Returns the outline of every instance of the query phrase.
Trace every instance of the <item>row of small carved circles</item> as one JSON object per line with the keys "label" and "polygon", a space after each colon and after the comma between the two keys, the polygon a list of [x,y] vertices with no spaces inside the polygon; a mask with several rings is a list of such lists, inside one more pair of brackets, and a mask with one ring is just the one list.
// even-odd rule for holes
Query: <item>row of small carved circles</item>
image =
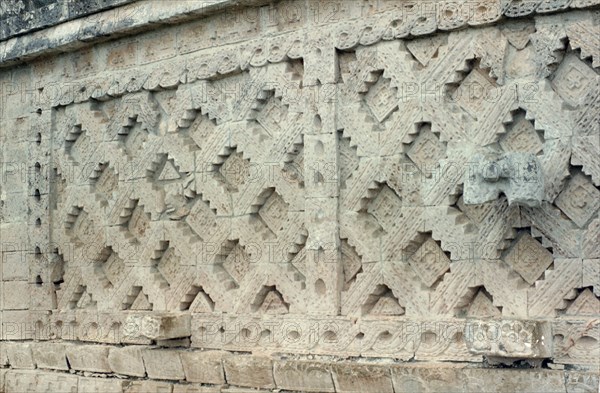
{"label": "row of small carved circles", "polygon": [[[77,83],[80,87],[67,89],[54,99],[51,106],[66,105],[91,99],[105,100],[141,90],[157,90],[175,88],[180,84],[206,79],[268,64],[305,57],[309,51],[317,49],[319,44],[310,40],[305,41],[303,32],[292,33],[259,39],[197,55],[186,61],[176,60],[166,64],[162,63],[152,66],[151,70],[130,69],[123,70],[117,81],[113,78],[97,78],[82,80]],[[535,12],[544,13],[564,9],[570,6],[574,8],[582,8],[600,4],[600,0],[503,0],[494,3],[486,2],[468,3],[468,8],[461,8],[459,2],[448,1],[438,5],[435,12],[430,14],[408,13],[403,9],[351,22],[340,22],[330,34],[330,42],[339,50],[351,49],[359,45],[372,45],[382,40],[391,40],[425,35],[440,30],[454,30],[468,25],[474,26],[492,23],[505,16],[512,17],[526,16]],[[459,5],[451,7],[451,3]]]}

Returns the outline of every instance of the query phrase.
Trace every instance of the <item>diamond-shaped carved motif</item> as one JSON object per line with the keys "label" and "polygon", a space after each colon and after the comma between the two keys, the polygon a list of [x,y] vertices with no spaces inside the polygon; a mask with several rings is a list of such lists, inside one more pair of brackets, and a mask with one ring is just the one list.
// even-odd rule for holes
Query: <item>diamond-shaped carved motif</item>
{"label": "diamond-shaped carved motif", "polygon": [[369,206],[368,208],[368,212],[373,215],[384,228],[388,228],[394,225],[394,218],[402,206],[402,202],[400,198],[387,184],[384,184],[381,190],[377,196]]}
{"label": "diamond-shaped carved motif", "polygon": [[594,88],[593,80],[598,77],[595,72],[578,58],[575,54],[570,53],[563,61],[559,67],[552,83],[556,91],[565,101],[574,106],[580,105],[589,90]]}
{"label": "diamond-shaped carved motif", "polygon": [[226,184],[228,191],[233,192],[237,192],[240,186],[244,184],[250,173],[250,162],[244,159],[241,153],[234,152],[227,157],[227,158],[219,168],[219,172]]}
{"label": "diamond-shaped carved motif", "polygon": [[439,140],[431,131],[429,126],[422,127],[422,129],[417,138],[413,143],[407,154],[412,161],[427,175],[434,169],[439,162],[439,160],[443,158],[445,150],[444,145]]}
{"label": "diamond-shaped carved motif", "polygon": [[148,132],[142,129],[141,123],[136,123],[131,127],[127,127],[123,128],[122,132],[118,134],[118,138],[121,142],[129,155],[133,155],[141,149],[142,149],[144,143],[147,139]]}
{"label": "diamond-shaped carved motif", "polygon": [[422,280],[424,284],[430,287],[450,268],[450,260],[443,251],[433,239],[430,238],[421,245],[421,246],[409,259],[409,263]]}
{"label": "diamond-shaped carved motif", "polygon": [[362,262],[360,256],[356,252],[354,248],[349,244],[347,240],[342,240],[341,245],[341,259],[345,285],[345,289],[347,289],[356,276],[360,271],[362,267]]}
{"label": "diamond-shaped carved motif", "polygon": [[580,174],[576,174],[571,180],[567,186],[558,197],[555,204],[570,218],[580,227],[584,227],[587,222],[591,219],[600,206],[600,193],[586,177]]}
{"label": "diamond-shaped carved motif", "polygon": [[552,254],[541,245],[541,244],[527,233],[519,238],[507,255],[505,261],[517,272],[522,276],[524,280],[530,284],[534,284],[535,282],[550,265],[553,260]]}
{"label": "diamond-shaped carved motif", "polygon": [[97,234],[98,230],[96,229],[94,221],[90,218],[88,213],[81,209],[72,228],[75,235],[81,242],[88,244],[92,244],[96,239]]}
{"label": "diamond-shaped carved motif", "polygon": [[146,231],[150,225],[150,220],[148,216],[144,211],[142,205],[137,205],[133,211],[129,220],[128,224],[128,228],[129,232],[138,238],[144,237]]}
{"label": "diamond-shaped carved motif", "polygon": [[278,97],[271,96],[256,117],[257,122],[261,125],[270,137],[279,132],[281,128],[281,124],[287,116],[287,108]]}
{"label": "diamond-shaped carved motif", "polygon": [[238,284],[240,283],[248,271],[250,266],[250,258],[243,247],[237,242],[230,248],[230,251],[223,261],[222,265]]}
{"label": "diamond-shaped carved motif", "polygon": [[390,87],[390,80],[381,76],[375,84],[370,88],[365,97],[365,100],[370,110],[378,122],[383,123],[398,107],[398,101],[396,97],[395,90]]}
{"label": "diamond-shaped carved motif", "polygon": [[282,229],[287,218],[287,214],[289,206],[277,192],[273,192],[260,209],[258,213],[262,219],[272,231],[276,232]]}
{"label": "diamond-shaped carved motif", "polygon": [[106,200],[111,199],[112,193],[117,189],[118,183],[118,177],[115,173],[113,169],[106,164],[100,164],[99,169],[100,173],[98,174],[97,179],[94,186],[97,194]]}
{"label": "diamond-shaped carved motif", "polygon": [[159,272],[167,281],[170,284],[174,283],[178,275],[179,271],[180,263],[179,258],[176,254],[173,248],[168,248],[163,254],[157,266]]}
{"label": "diamond-shaped carved motif", "polygon": [[498,97],[494,91],[496,87],[479,69],[473,69],[462,82],[457,90],[453,93],[453,101],[458,103],[462,107],[473,117],[476,119],[486,104],[486,100],[490,97]]}
{"label": "diamond-shaped carved motif", "polygon": [[542,142],[539,136],[530,121],[523,118],[517,122],[503,139],[500,144],[505,151],[516,152],[527,152],[535,154],[539,153],[543,148]]}
{"label": "diamond-shaped carved motif", "polygon": [[111,249],[109,249],[109,253],[107,258],[103,263],[101,268],[105,276],[108,281],[109,286],[113,286],[122,279],[124,273],[125,267],[123,260]]}
{"label": "diamond-shaped carved motif", "polygon": [[212,211],[207,203],[198,198],[198,199],[191,210],[189,215],[185,219],[188,224],[199,236],[204,237],[209,235],[216,225],[216,217],[214,212]]}

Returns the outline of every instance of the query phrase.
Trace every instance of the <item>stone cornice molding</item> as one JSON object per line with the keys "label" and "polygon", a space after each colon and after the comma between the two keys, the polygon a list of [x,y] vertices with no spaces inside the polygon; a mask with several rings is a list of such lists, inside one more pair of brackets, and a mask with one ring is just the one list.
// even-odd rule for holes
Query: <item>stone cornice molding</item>
{"label": "stone cornice molding", "polygon": [[[387,39],[416,37],[431,34],[437,31],[448,31],[467,27],[489,25],[506,18],[516,18],[575,9],[592,8],[600,5],[600,0],[537,0],[525,1],[505,0],[467,1],[442,0],[397,2],[395,9],[365,10],[359,15],[347,13],[342,3],[332,1],[326,4],[309,2],[294,6],[294,10],[305,11],[312,18],[305,18],[299,29],[313,29],[318,26],[333,23],[347,31],[340,33],[335,42],[338,49],[347,49],[359,44],[368,45]],[[148,0],[136,2],[70,21],[22,36],[14,37],[0,43],[0,69],[57,52],[71,52],[104,41],[157,28],[161,26],[197,19],[211,15],[269,3],[264,0],[182,0],[165,2]]]}

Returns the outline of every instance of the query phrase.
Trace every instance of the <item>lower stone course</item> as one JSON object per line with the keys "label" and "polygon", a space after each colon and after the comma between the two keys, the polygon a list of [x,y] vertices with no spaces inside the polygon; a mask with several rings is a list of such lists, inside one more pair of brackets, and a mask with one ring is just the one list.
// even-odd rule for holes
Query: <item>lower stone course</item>
{"label": "lower stone course", "polygon": [[331,367],[324,363],[305,361],[297,361],[291,362],[284,360],[274,361],[274,378],[277,386],[284,389],[295,390],[299,390],[309,392],[336,392],[331,373]]}
{"label": "lower stone course", "polygon": [[185,378],[181,361],[179,354],[179,351],[171,350],[151,349],[143,351],[143,357],[148,377],[152,379],[169,380],[184,380]]}
{"label": "lower stone course", "polygon": [[270,389],[275,387],[275,383],[273,378],[272,361],[268,357],[258,356],[245,356],[229,355],[223,359],[223,363],[225,371],[226,380],[233,385]]}
{"label": "lower stone course", "polygon": [[38,345],[34,345],[32,351],[34,360],[37,368],[44,369],[67,371],[69,370],[69,365],[67,361],[65,345],[60,343],[39,343]]}
{"label": "lower stone course", "polygon": [[72,369],[79,371],[83,371],[99,373],[111,373],[112,371],[109,365],[108,358],[109,350],[109,346],[93,345],[74,345],[72,346],[68,346],[66,351],[68,359]]}
{"label": "lower stone course", "polygon": [[478,367],[474,364],[456,363],[394,363],[388,360],[373,360],[367,361],[323,359],[317,360],[291,358],[283,355],[275,356],[217,351],[191,351],[187,349],[164,349],[141,346],[122,347],[95,345],[78,345],[56,342],[1,342],[2,361],[11,368],[0,368],[0,393],[40,392],[157,393],[269,392],[408,393],[416,392],[445,393],[453,392],[492,393],[527,392],[564,393],[598,392],[600,370],[503,369]]}
{"label": "lower stone course", "polygon": [[129,346],[125,347],[115,347],[110,349],[108,358],[109,366],[115,373],[135,377],[144,377],[146,373],[142,357],[141,349],[137,346]]}

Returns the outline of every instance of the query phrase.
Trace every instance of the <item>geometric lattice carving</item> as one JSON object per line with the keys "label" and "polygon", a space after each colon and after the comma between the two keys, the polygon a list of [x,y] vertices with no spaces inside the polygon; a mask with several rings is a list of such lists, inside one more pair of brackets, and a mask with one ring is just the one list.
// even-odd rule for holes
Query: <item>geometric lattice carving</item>
{"label": "geometric lattice carving", "polygon": [[390,288],[385,285],[378,285],[374,292],[369,296],[366,302],[363,306],[363,314],[386,316],[398,316],[404,314],[404,308],[399,304],[398,300],[394,295]]}
{"label": "geometric lattice carving", "polygon": [[594,71],[584,63],[572,52],[564,59],[556,72],[553,81],[553,85],[557,91],[566,102],[574,106],[579,105],[589,90],[594,88],[595,80],[597,81],[598,77]]}
{"label": "geometric lattice carving", "polygon": [[545,270],[552,264],[553,258],[551,253],[547,250],[536,240],[528,234],[525,233],[517,239],[505,257],[505,261],[516,271],[530,284],[534,284],[540,277]]}
{"label": "geometric lattice carving", "polygon": [[416,272],[426,286],[431,287],[450,267],[450,260],[436,242],[432,238],[428,238],[413,255],[411,255],[408,261],[411,266]]}
{"label": "geometric lattice carving", "polygon": [[534,127],[531,122],[522,117],[518,122],[515,123],[505,137],[501,140],[500,144],[505,151],[520,152],[527,152],[535,154],[539,153],[542,150],[543,146],[542,142]]}
{"label": "geometric lattice carving", "polygon": [[421,127],[418,137],[412,144],[407,154],[410,159],[428,176],[431,176],[431,171],[435,169],[435,165],[438,164],[443,157],[445,150],[445,148],[439,140],[431,131],[430,125],[425,125]]}
{"label": "geometric lattice carving", "polygon": [[[461,378],[446,377],[453,367],[436,369],[434,379],[419,366],[368,364],[383,371],[364,374],[335,367],[287,368],[288,359],[253,361],[264,353],[286,353],[295,356],[327,356],[480,363],[483,355],[509,363],[513,355],[565,364],[566,372],[580,372],[583,366],[597,366],[598,325],[600,198],[597,146],[600,105],[595,10],[585,1],[479,2],[472,12],[417,14],[427,8],[418,4],[402,16],[387,1],[346,2],[330,24],[299,13],[297,21],[243,18],[233,6],[231,18],[201,17],[197,6],[145,7],[142,17],[162,24],[160,30],[122,38],[121,23],[108,24],[106,35],[88,55],[75,48],[90,45],[88,20],[71,22],[48,35],[42,46],[82,25],[82,42],[53,49],[65,52],[0,73],[0,85],[11,85],[0,101],[0,162],[22,161],[26,179],[13,167],[4,167],[0,187],[1,238],[0,311],[3,324],[74,327],[76,337],[18,337],[5,342],[34,350],[30,368],[53,369],[44,363],[56,352],[60,370],[91,373],[72,377],[80,391],[177,390],[236,384],[239,374],[252,377],[238,386],[264,390],[331,391],[452,390],[455,378],[462,385],[457,389],[478,391],[496,382],[473,388],[477,368],[460,368]],[[78,370],[75,343],[60,353],[61,339],[111,345],[89,345],[90,359],[99,351],[109,362],[98,370]],[[507,336],[474,344],[470,333],[489,335],[498,323],[539,342],[514,344]],[[104,377],[105,384],[87,385],[96,373],[122,368],[140,368],[120,374],[142,379],[130,382]],[[17,368],[6,356],[1,342],[0,387],[12,386]],[[555,386],[539,377],[539,390],[573,389],[561,375]],[[36,48],[6,42],[0,58]],[[58,78],[69,88],[50,98],[48,82]],[[52,390],[42,370],[31,378]],[[140,324],[144,331],[161,330],[160,334],[127,334]],[[552,334],[539,335],[530,330],[550,326]],[[288,2],[273,2],[273,11],[285,10]],[[95,338],[83,337],[86,326],[98,333]],[[482,166],[470,174],[472,157]],[[233,351],[231,357],[204,349]],[[24,97],[14,92],[16,85],[27,90]],[[252,364],[235,364],[238,358],[252,359]],[[266,11],[249,3],[247,10]],[[120,348],[128,343],[148,347]],[[305,12],[310,2],[297,2]],[[132,355],[125,363],[114,358]]]}
{"label": "geometric lattice carving", "polygon": [[379,73],[375,83],[370,88],[365,96],[365,100],[369,109],[379,123],[383,123],[397,107],[396,99],[395,98],[396,94],[395,89],[390,87],[390,80]]}
{"label": "geometric lattice carving", "polygon": [[484,289],[480,289],[476,294],[468,308],[466,316],[469,318],[498,318],[502,316],[501,310],[493,305],[493,302],[489,294],[488,295]]}
{"label": "geometric lattice carving", "polygon": [[577,173],[569,182],[565,188],[556,200],[556,205],[570,218],[580,227],[584,227],[600,207],[600,191],[583,175]]}
{"label": "geometric lattice carving", "polygon": [[250,267],[250,256],[246,252],[243,246],[242,247],[238,241],[229,243],[224,251],[226,254],[222,257],[224,258],[222,265],[239,285],[248,271]]}

